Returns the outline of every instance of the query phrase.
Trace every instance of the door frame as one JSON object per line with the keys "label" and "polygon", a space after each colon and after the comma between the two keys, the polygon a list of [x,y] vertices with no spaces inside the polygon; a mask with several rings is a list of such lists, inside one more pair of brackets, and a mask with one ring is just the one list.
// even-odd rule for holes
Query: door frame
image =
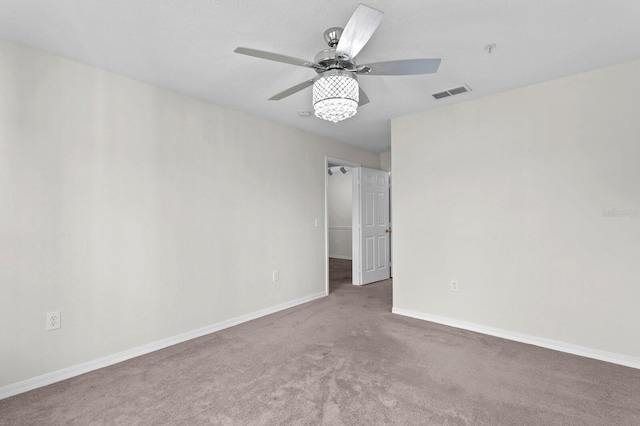
{"label": "door frame", "polygon": [[[324,166],[323,170],[324,176],[324,224],[325,256],[325,291],[326,295],[329,295],[329,242],[328,207],[328,182],[329,176],[327,172],[330,163],[336,165],[354,168],[361,167],[360,163],[345,160],[329,156],[325,156]],[[353,216],[355,213],[353,209],[354,201],[357,205],[357,194],[352,189],[352,223],[353,221]],[[356,173],[352,173],[352,187],[357,186]],[[352,238],[352,263],[353,261],[353,252],[354,242]]]}

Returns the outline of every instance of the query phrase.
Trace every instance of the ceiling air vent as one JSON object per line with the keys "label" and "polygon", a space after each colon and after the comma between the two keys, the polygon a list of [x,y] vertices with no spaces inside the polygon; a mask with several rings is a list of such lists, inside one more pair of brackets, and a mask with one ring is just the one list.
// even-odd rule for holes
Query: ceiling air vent
{"label": "ceiling air vent", "polygon": [[442,98],[451,96],[451,94],[447,91],[442,92],[436,93],[432,95],[435,99],[440,99]]}
{"label": "ceiling air vent", "polygon": [[471,90],[468,86],[464,85],[462,86],[450,89],[445,91],[432,94],[432,95],[435,99],[439,99],[463,93],[470,92]]}

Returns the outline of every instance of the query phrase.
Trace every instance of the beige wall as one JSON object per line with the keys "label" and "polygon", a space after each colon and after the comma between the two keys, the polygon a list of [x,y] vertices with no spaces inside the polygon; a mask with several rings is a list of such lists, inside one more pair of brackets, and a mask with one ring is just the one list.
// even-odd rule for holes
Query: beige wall
{"label": "beige wall", "polygon": [[[325,155],[356,161],[370,167],[379,167],[379,155],[223,108],[30,49],[0,41],[0,311],[0,387],[256,311],[325,291],[325,264],[324,227],[314,227],[314,218],[324,216]],[[62,310],[62,329],[45,333],[45,312]],[[271,270],[280,269],[280,280],[273,284]]]}
{"label": "beige wall", "polygon": [[383,170],[387,171],[391,171],[391,152],[382,152],[384,153],[380,153],[380,169]]}
{"label": "beige wall", "polygon": [[[640,357],[638,329],[640,322],[640,218],[636,214],[640,205],[640,61],[637,61],[392,120],[394,244],[394,307],[633,357]],[[630,210],[631,217],[603,217],[603,210]],[[450,291],[451,279],[459,280],[460,292]]]}

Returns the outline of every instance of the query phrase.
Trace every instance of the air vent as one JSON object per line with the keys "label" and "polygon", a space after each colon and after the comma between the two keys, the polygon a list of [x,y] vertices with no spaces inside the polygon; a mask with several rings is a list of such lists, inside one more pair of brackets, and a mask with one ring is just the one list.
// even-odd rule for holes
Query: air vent
{"label": "air vent", "polygon": [[432,95],[435,99],[439,99],[463,93],[470,92],[471,90],[468,86],[464,85],[462,86],[450,89],[445,91],[432,94]]}
{"label": "air vent", "polygon": [[457,88],[451,89],[448,91],[452,94],[450,95],[455,95],[468,92],[467,88],[463,86]]}
{"label": "air vent", "polygon": [[451,93],[447,92],[449,91],[446,91],[442,92],[436,93],[432,95],[435,99],[440,99],[442,98],[451,96]]}

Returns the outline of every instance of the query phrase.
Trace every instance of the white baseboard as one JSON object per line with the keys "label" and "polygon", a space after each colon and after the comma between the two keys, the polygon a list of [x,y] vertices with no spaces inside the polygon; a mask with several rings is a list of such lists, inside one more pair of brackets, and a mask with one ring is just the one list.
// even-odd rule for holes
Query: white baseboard
{"label": "white baseboard", "polygon": [[330,253],[329,257],[332,258],[347,260],[352,260],[352,258],[351,256],[335,255],[331,255]]}
{"label": "white baseboard", "polygon": [[236,325],[306,303],[326,296],[325,292],[318,293],[281,304],[214,324],[141,346],[110,355],[78,365],[66,368],[12,384],[0,388],[0,400],[22,393],[67,379],[143,355],[177,344],[231,327]]}
{"label": "white baseboard", "polygon": [[457,320],[405,309],[393,307],[392,313],[458,328],[528,344],[585,357],[625,366],[633,368],[640,369],[640,358],[576,345],[559,341],[513,332],[505,330]]}

